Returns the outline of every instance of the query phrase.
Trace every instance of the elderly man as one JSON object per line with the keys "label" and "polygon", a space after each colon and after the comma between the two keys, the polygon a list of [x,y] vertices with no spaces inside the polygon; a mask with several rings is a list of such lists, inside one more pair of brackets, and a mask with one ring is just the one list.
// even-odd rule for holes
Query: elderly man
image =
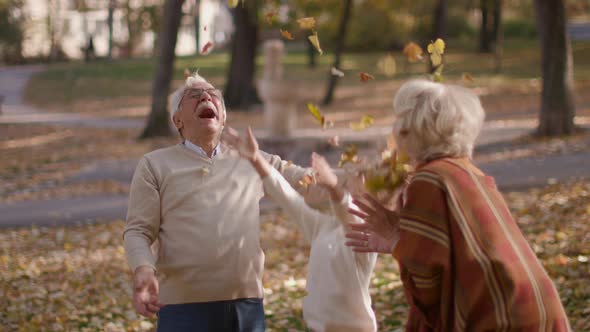
{"label": "elderly man", "polygon": [[[235,152],[220,144],[220,136],[226,121],[226,112],[221,93],[196,73],[187,79],[184,85],[171,95],[170,104],[172,120],[183,140],[180,144],[148,153],[139,162],[132,180],[128,213],[124,234],[124,244],[128,262],[134,274],[133,304],[138,313],[147,317],[158,312],[158,331],[261,331],[265,330],[262,277],[264,255],[259,245],[259,201],[263,195],[262,183],[252,166]],[[267,155],[269,162],[292,183],[299,181],[309,170],[288,164],[276,156]],[[155,242],[155,251],[152,255],[151,247]]]}

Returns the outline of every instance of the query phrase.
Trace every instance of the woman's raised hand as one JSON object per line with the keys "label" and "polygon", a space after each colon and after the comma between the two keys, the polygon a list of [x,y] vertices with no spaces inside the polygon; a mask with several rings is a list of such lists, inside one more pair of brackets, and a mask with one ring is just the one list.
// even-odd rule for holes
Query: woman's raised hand
{"label": "woman's raised hand", "polygon": [[381,203],[368,194],[362,195],[366,202],[357,199],[353,199],[353,203],[360,209],[349,209],[350,213],[357,216],[366,222],[363,224],[351,224],[351,230],[345,235],[348,239],[346,244],[358,252],[369,252],[392,253],[393,250],[399,239],[399,218],[397,213],[384,207]]}

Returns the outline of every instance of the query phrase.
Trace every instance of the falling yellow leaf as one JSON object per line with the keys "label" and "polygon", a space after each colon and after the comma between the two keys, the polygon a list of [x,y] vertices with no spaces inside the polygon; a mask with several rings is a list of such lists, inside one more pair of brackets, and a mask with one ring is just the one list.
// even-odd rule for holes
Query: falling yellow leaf
{"label": "falling yellow leaf", "polygon": [[360,80],[363,82],[367,82],[367,81],[375,79],[374,78],[374,76],[365,72],[360,72],[362,73],[359,73]]}
{"label": "falling yellow leaf", "polygon": [[333,123],[329,121],[328,122],[323,114],[322,114],[317,106],[311,103],[308,103],[307,106],[308,109],[312,115],[321,126],[323,129],[329,126],[333,125]]}
{"label": "falling yellow leaf", "polygon": [[432,63],[432,66],[436,67],[442,64],[442,54],[444,54],[445,44],[443,40],[439,38],[433,42],[428,45],[427,49],[430,54],[430,58]]}
{"label": "falling yellow leaf", "polygon": [[474,81],[474,80],[471,74],[469,73],[463,73],[462,75],[462,79],[464,82],[473,83]]}
{"label": "falling yellow leaf", "polygon": [[307,30],[309,30],[314,29],[316,22],[315,18],[313,17],[305,17],[307,18],[302,18],[297,20],[297,21],[299,25],[300,29]]}
{"label": "falling yellow leaf", "polygon": [[228,6],[231,8],[236,8],[240,1],[241,0],[228,0]]}
{"label": "falling yellow leaf", "polygon": [[311,43],[316,49],[321,56],[323,53],[322,48],[321,50],[319,39],[316,31],[313,35],[308,36],[308,38]]}
{"label": "falling yellow leaf", "polygon": [[280,33],[283,38],[288,40],[292,40],[294,39],[292,35],[289,31],[280,29]]}
{"label": "falling yellow leaf", "polygon": [[358,161],[358,152],[357,147],[353,144],[349,144],[345,149],[341,155],[338,167],[342,167],[344,165],[348,163],[357,163]]}
{"label": "falling yellow leaf", "polygon": [[423,52],[422,48],[417,44],[413,42],[409,42],[411,43],[406,44],[403,50],[403,53],[410,62],[415,62],[420,61],[424,58],[422,56]]}
{"label": "falling yellow leaf", "polygon": [[345,73],[340,70],[334,67],[332,67],[331,70],[331,75],[339,77],[343,77]]}
{"label": "falling yellow leaf", "polygon": [[380,59],[378,62],[378,67],[383,74],[388,77],[391,77],[395,75],[396,71],[396,62],[394,57],[390,54],[388,54]]}
{"label": "falling yellow leaf", "polygon": [[368,115],[364,115],[361,119],[359,123],[350,123],[350,128],[356,131],[360,131],[365,129],[369,127],[374,123],[374,119],[373,117]]}

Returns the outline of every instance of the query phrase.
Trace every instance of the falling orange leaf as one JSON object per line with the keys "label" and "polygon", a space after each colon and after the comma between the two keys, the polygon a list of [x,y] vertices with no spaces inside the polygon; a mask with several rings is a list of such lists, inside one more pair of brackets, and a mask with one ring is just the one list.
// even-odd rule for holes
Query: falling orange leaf
{"label": "falling orange leaf", "polygon": [[203,47],[201,51],[201,54],[205,55],[209,53],[210,52],[213,45],[212,42],[208,41]]}
{"label": "falling orange leaf", "polygon": [[417,44],[413,42],[409,42],[411,43],[406,44],[403,50],[403,53],[407,58],[410,62],[415,62],[420,61],[424,58],[422,58],[423,51],[421,47]]}
{"label": "falling orange leaf", "polygon": [[289,31],[280,29],[280,33],[283,38],[287,40],[292,40],[294,39],[292,35]]}
{"label": "falling orange leaf", "polygon": [[362,82],[366,82],[374,79],[374,76],[365,72],[361,72],[360,74],[359,72],[360,79]]}
{"label": "falling orange leaf", "polygon": [[302,18],[297,20],[297,21],[299,25],[300,29],[306,30],[310,30],[314,28],[316,23],[316,21],[314,17],[305,17],[307,18]]}

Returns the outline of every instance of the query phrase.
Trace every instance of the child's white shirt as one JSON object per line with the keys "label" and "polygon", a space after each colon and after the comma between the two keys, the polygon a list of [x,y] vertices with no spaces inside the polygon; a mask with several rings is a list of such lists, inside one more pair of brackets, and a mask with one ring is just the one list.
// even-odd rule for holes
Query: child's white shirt
{"label": "child's white shirt", "polygon": [[295,191],[279,172],[273,168],[268,176],[263,179],[264,189],[268,197],[281,206],[300,226],[306,239],[311,245],[307,281],[307,295],[303,301],[303,315],[308,327],[315,332],[376,332],[376,320],[371,305],[371,298],[369,293],[370,279],[376,261],[377,253],[356,253],[345,245],[345,229],[342,223],[363,222],[346,210],[353,205],[349,194],[346,194],[342,202],[333,204],[334,215],[324,214],[308,206],[301,195]]}

